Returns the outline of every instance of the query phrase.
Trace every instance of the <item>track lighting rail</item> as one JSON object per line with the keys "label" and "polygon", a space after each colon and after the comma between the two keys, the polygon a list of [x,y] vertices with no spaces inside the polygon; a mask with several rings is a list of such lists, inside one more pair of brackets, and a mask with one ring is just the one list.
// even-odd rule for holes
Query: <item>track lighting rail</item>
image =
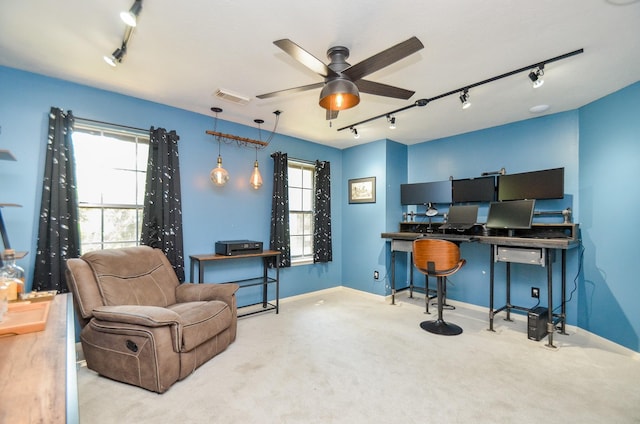
{"label": "track lighting rail", "polygon": [[425,106],[431,102],[451,95],[458,94],[463,91],[501,79],[508,77],[521,72],[529,71],[534,68],[542,68],[547,64],[561,60],[583,53],[583,48],[548,59],[496,76],[477,82],[461,87],[433,97],[416,100],[413,104],[363,120],[356,123],[353,123],[337,129],[337,131],[342,131],[346,129],[351,129],[363,124],[395,114],[417,106],[420,107]]}

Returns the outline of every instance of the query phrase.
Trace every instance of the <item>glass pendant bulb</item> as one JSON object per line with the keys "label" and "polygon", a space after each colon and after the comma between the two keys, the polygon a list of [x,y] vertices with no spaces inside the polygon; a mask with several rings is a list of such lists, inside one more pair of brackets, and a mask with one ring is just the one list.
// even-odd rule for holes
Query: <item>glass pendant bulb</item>
{"label": "glass pendant bulb", "polygon": [[212,170],[210,174],[210,179],[215,185],[222,186],[228,181],[230,177],[228,172],[222,167],[222,159],[219,154],[217,161],[217,167]]}
{"label": "glass pendant bulb", "polygon": [[250,183],[253,188],[257,190],[263,183],[263,182],[259,169],[258,161],[256,160],[254,164],[254,168],[250,178]]}

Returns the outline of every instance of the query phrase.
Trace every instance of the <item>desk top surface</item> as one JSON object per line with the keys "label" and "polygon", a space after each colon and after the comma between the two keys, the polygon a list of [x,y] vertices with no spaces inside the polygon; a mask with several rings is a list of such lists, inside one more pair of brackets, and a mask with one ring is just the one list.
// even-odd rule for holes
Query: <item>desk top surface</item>
{"label": "desk top surface", "polygon": [[570,238],[547,238],[495,236],[464,235],[435,233],[394,232],[381,233],[382,238],[411,241],[420,238],[431,238],[442,239],[457,242],[478,242],[484,244],[512,246],[540,248],[569,249],[576,247],[579,244],[577,239]]}
{"label": "desk top surface", "polygon": [[259,253],[254,253],[235,255],[224,255],[212,253],[208,254],[202,254],[190,255],[189,257],[196,260],[201,261],[229,260],[232,259],[239,259],[255,257],[270,257],[277,256],[281,254],[281,252],[273,250],[265,250]]}

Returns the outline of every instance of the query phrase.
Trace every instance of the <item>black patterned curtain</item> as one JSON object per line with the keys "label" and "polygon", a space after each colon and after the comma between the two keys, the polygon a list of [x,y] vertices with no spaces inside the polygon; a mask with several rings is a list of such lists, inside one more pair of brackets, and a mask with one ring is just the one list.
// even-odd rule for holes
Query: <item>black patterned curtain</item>
{"label": "black patterned curtain", "polygon": [[287,267],[291,266],[290,242],[289,219],[288,180],[288,158],[286,153],[276,152],[271,155],[274,161],[273,188],[270,239],[270,249],[280,251],[280,267]]}
{"label": "black patterned curtain", "polygon": [[314,230],[314,263],[328,262],[332,261],[332,242],[331,219],[331,201],[330,178],[330,162],[326,161],[315,161],[315,168]]}
{"label": "black patterned curtain", "polygon": [[80,253],[80,241],[78,223],[78,205],[76,187],[75,165],[72,138],[74,119],[71,111],[65,112],[61,109],[52,107],[49,116],[49,126],[40,213],[37,246],[32,289],[38,291],[55,290],[62,294],[68,292],[65,274],[67,258],[77,258]]}
{"label": "black patterned curtain", "polygon": [[163,128],[155,129],[151,126],[150,133],[149,160],[148,160],[141,240],[141,244],[160,249],[164,252],[173,267],[180,282],[185,282],[182,220],[180,179],[178,145],[179,136],[173,131],[168,132]]}

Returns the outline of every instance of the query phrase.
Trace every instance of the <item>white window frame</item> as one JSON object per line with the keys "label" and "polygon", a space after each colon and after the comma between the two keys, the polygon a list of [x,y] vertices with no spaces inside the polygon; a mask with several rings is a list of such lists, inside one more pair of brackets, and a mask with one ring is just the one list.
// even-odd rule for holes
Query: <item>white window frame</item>
{"label": "white window frame", "polygon": [[[291,169],[306,171],[311,171],[311,180],[309,185],[303,181],[302,186],[296,186],[291,184],[291,178],[289,178],[289,201],[290,207],[289,213],[290,233],[291,259],[292,266],[309,264],[313,264],[314,253],[313,249],[314,217],[315,179],[315,166],[311,163],[289,158],[288,163],[288,172],[291,176]],[[310,205],[303,205],[302,210],[292,209],[292,190],[302,191],[307,190],[310,192]],[[293,228],[291,224],[295,219],[294,215],[300,215],[302,214],[306,215],[306,219],[310,219],[310,232],[304,232],[304,226],[303,224],[301,233],[294,233]],[[293,237],[311,237],[311,248],[309,252],[304,252],[304,240],[303,243],[303,250],[302,255],[293,252],[293,248],[294,244]],[[305,197],[300,192],[301,199]]]}
{"label": "white window frame", "polygon": [[[130,204],[110,203],[102,200],[98,201],[88,202],[78,198],[79,208],[79,218],[82,210],[100,210],[100,240],[82,243],[82,222],[79,223],[81,238],[81,254],[88,250],[105,249],[112,247],[135,246],[140,245],[140,237],[142,225],[142,216],[144,204],[144,195],[146,176],[146,162],[143,170],[141,164],[139,167],[138,153],[149,151],[149,133],[142,130],[137,130],[127,127],[92,121],[86,121],[76,118],[74,125],[74,133],[88,133],[94,135],[107,137],[112,134],[115,138],[122,137],[130,138],[131,141],[122,140],[123,143],[133,142],[136,146],[136,151],[135,169],[121,169],[125,172],[134,172],[140,175],[136,178],[135,197],[135,202]],[[105,240],[105,211],[113,209],[118,210],[136,210],[135,219],[135,239]],[[141,192],[142,191],[141,201],[138,200]],[[93,247],[86,251],[89,246]]]}

